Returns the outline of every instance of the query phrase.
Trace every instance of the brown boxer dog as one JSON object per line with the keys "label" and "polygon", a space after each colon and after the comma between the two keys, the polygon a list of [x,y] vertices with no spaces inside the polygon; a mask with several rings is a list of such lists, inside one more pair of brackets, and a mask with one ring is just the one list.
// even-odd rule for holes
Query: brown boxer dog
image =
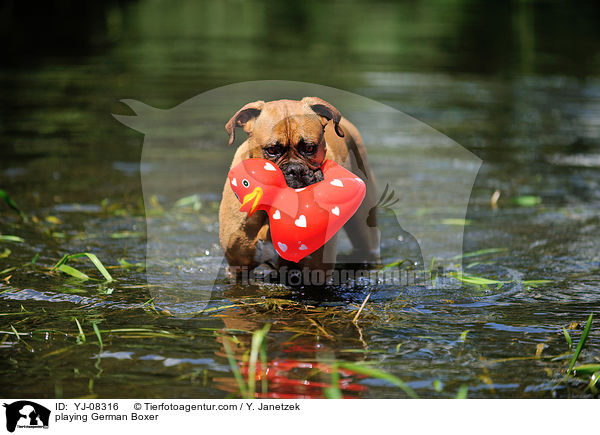
{"label": "brown boxer dog", "polygon": [[[369,212],[375,206],[376,200],[374,177],[368,165],[365,146],[356,127],[341,115],[333,105],[317,97],[306,97],[301,100],[256,101],[245,105],[228,121],[225,127],[229,137],[229,144],[234,144],[236,127],[242,127],[249,136],[238,148],[234,156],[231,168],[247,158],[265,158],[279,166],[288,185],[293,188],[301,188],[322,180],[323,176],[320,167],[325,159],[330,159],[362,178],[367,187],[365,199],[355,214],[344,227],[353,246],[353,254],[350,262],[362,263],[376,261],[378,257],[379,237]],[[271,243],[267,213],[260,210],[250,217],[239,211],[240,203],[226,180],[219,212],[220,242],[229,266],[228,273],[233,277],[243,265],[250,270],[262,264],[278,269],[284,266],[297,269],[304,268],[330,270],[336,263],[337,240],[335,236],[324,246],[298,263],[289,262],[279,257]]]}

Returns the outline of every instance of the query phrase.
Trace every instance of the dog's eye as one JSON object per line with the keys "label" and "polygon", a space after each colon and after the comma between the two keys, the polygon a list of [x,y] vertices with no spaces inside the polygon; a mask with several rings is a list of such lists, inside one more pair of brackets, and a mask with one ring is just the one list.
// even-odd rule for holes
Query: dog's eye
{"label": "dog's eye", "polygon": [[242,182],[242,183],[244,187],[248,187],[249,185],[249,183],[247,179],[243,179]]}
{"label": "dog's eye", "polygon": [[306,144],[302,147],[301,151],[305,154],[313,154],[316,150],[316,146],[311,144]]}
{"label": "dog's eye", "polygon": [[276,145],[269,146],[265,148],[264,149],[267,155],[272,156],[277,156],[281,154],[282,154],[283,148],[280,144],[276,144]]}

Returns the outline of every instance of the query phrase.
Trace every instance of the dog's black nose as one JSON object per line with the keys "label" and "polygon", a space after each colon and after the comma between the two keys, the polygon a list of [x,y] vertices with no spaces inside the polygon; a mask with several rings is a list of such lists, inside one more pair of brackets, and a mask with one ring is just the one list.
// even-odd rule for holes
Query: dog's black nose
{"label": "dog's black nose", "polygon": [[291,163],[282,170],[285,180],[289,187],[294,188],[302,188],[320,181],[324,178],[320,169],[315,171],[304,165],[296,163]]}

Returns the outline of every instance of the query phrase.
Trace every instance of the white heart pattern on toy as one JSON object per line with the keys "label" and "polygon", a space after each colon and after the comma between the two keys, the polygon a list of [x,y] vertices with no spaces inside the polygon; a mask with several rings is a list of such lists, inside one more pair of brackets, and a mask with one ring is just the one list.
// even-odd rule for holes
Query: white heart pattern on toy
{"label": "white heart pattern on toy", "polygon": [[276,220],[279,220],[281,218],[280,211],[278,210],[276,210],[274,214],[273,212],[272,218]]}
{"label": "white heart pattern on toy", "polygon": [[334,215],[338,216],[340,215],[340,211],[338,206],[335,206],[331,211]]}
{"label": "white heart pattern on toy", "polygon": [[264,166],[264,169],[268,171],[276,171],[276,169],[271,163],[267,162]]}
{"label": "white heart pattern on toy", "polygon": [[304,215],[300,215],[295,221],[295,225],[299,227],[306,227],[307,225],[306,218]]}
{"label": "white heart pattern on toy", "polygon": [[286,252],[288,248],[287,245],[280,242],[278,242],[278,246],[279,248],[282,252]]}
{"label": "white heart pattern on toy", "polygon": [[339,187],[344,187],[344,186],[341,180],[336,178],[330,182],[331,185]]}

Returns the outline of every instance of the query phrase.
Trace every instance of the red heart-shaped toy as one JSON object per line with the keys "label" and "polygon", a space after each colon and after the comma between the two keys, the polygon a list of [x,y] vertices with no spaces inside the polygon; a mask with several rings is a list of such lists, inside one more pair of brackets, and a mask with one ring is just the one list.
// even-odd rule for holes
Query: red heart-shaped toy
{"label": "red heart-shaped toy", "polygon": [[366,188],[364,182],[354,174],[330,160],[326,160],[321,168],[325,180],[299,189],[294,189],[287,186],[284,176],[279,167],[267,160],[255,158],[243,161],[230,170],[228,176],[231,188],[242,204],[240,210],[251,216],[256,210],[265,210],[269,216],[271,237],[275,250],[284,259],[297,262],[321,247],[352,217],[364,199]]}

